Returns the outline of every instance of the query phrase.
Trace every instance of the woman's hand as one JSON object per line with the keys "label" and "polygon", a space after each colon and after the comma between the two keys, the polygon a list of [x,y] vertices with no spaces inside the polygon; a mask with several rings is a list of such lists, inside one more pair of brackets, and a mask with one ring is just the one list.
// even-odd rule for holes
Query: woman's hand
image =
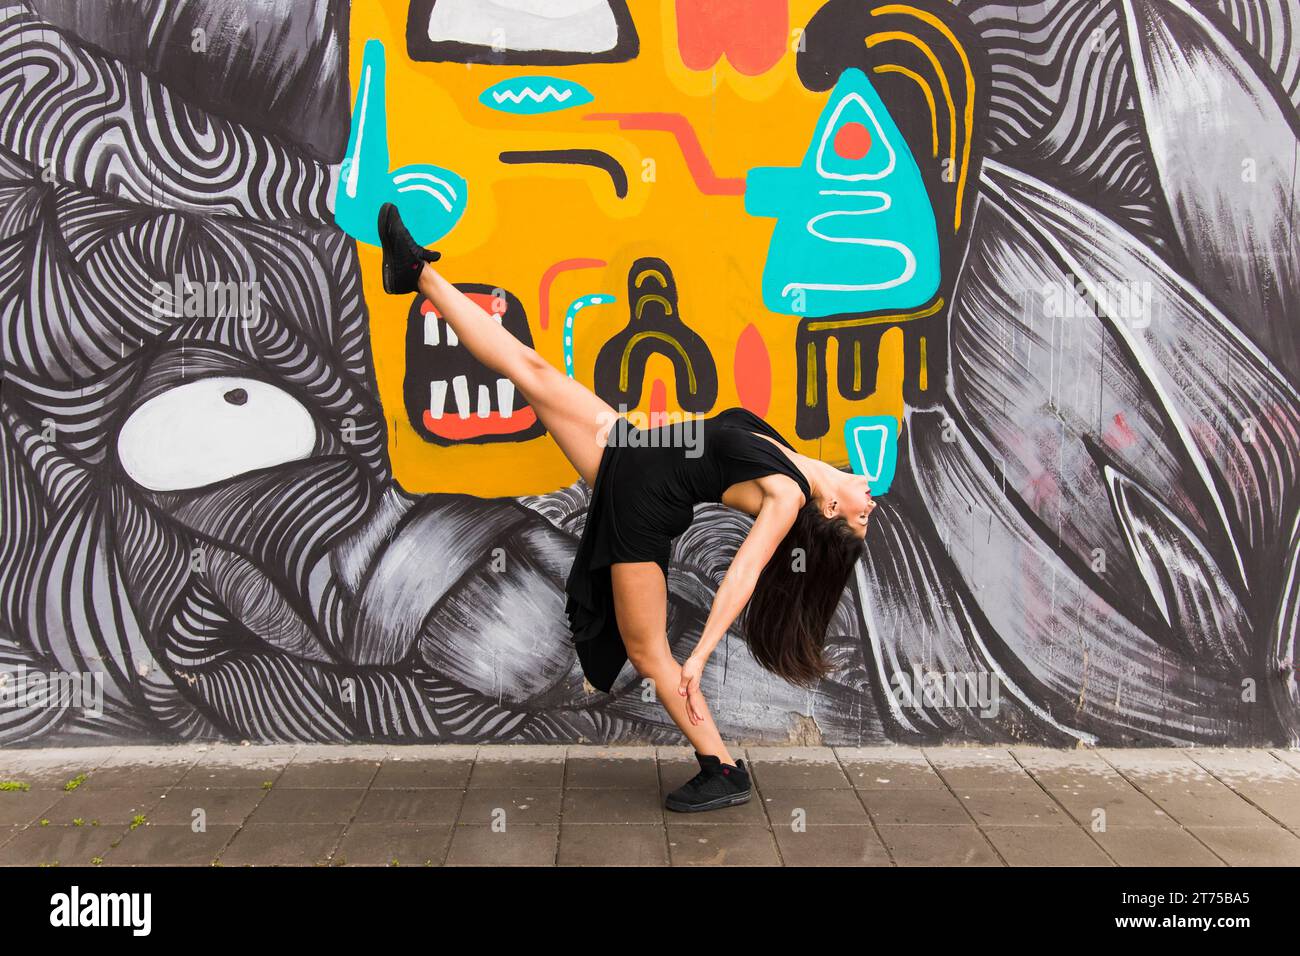
{"label": "woman's hand", "polygon": [[678,694],[686,698],[688,716],[693,724],[698,724],[703,721],[705,712],[704,699],[700,689],[700,682],[705,661],[691,654],[682,666]]}

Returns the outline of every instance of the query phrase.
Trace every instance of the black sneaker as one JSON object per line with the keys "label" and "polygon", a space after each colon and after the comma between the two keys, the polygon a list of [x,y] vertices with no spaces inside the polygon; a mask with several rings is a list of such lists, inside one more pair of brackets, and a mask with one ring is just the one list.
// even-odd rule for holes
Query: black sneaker
{"label": "black sneaker", "polygon": [[383,254],[382,263],[382,280],[385,291],[391,294],[408,294],[417,290],[419,276],[425,262],[434,262],[440,259],[440,253],[422,247],[415,243],[403,223],[396,205],[385,202],[380,208],[378,220],[378,230]]}
{"label": "black sneaker", "polygon": [[735,766],[723,764],[717,755],[705,755],[694,752],[701,768],[699,774],[666,796],[665,805],[668,809],[679,812],[698,812],[742,804],[748,801],[752,795],[750,775],[743,759],[738,759]]}

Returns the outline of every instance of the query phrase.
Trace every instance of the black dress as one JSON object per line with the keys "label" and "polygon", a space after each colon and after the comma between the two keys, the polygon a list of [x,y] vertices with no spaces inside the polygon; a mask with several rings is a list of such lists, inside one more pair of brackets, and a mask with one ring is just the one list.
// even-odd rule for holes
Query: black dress
{"label": "black dress", "polygon": [[809,502],[812,494],[804,475],[765,435],[794,450],[772,426],[744,408],[728,408],[709,418],[679,422],[652,429],[639,429],[620,416],[611,430],[592,490],[585,526],[566,585],[566,609],[578,658],[589,683],[607,693],[628,657],[616,622],[609,566],[617,562],[657,562],[667,577],[673,539],[689,528],[696,503],[719,502],[724,491],[733,484],[775,473],[787,474],[797,482]]}

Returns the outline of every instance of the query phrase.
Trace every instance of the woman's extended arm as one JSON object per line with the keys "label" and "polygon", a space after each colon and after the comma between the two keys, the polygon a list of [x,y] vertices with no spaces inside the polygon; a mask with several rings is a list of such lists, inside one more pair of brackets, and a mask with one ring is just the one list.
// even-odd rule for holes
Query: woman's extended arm
{"label": "woman's extended arm", "polygon": [[[698,683],[707,659],[748,602],[761,572],[793,524],[800,507],[797,494],[765,494],[752,527],[736,553],[717,591],[699,642],[683,666],[680,693],[690,701],[693,693],[698,692]],[[691,717],[694,723],[698,719],[692,708]]]}

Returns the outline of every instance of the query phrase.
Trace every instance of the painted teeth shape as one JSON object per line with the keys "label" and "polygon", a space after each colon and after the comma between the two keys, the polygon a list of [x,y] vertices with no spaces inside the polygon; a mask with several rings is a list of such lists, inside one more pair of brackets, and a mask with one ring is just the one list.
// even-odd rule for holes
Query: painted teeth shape
{"label": "painted teeth shape", "polygon": [[449,346],[458,346],[458,338],[452,326],[448,323],[447,326],[447,339],[446,344]]}
{"label": "painted teeth shape", "polygon": [[478,390],[477,415],[481,418],[487,418],[491,413],[491,397],[489,387],[485,384],[480,384]]}
{"label": "painted teeth shape", "polygon": [[443,380],[430,381],[429,415],[435,420],[443,418],[447,388],[447,382]]}
{"label": "painted teeth shape", "polygon": [[463,375],[454,377],[452,384],[458,414],[461,419],[467,419],[470,414],[470,402],[467,376]]}
{"label": "painted teeth shape", "polygon": [[439,331],[439,321],[437,317],[434,313],[430,312],[425,314],[424,321],[424,344],[430,346],[435,346],[439,345],[440,338]]}
{"label": "painted teeth shape", "polygon": [[515,386],[513,382],[506,378],[497,378],[498,407],[502,418],[511,418],[513,410]]}

